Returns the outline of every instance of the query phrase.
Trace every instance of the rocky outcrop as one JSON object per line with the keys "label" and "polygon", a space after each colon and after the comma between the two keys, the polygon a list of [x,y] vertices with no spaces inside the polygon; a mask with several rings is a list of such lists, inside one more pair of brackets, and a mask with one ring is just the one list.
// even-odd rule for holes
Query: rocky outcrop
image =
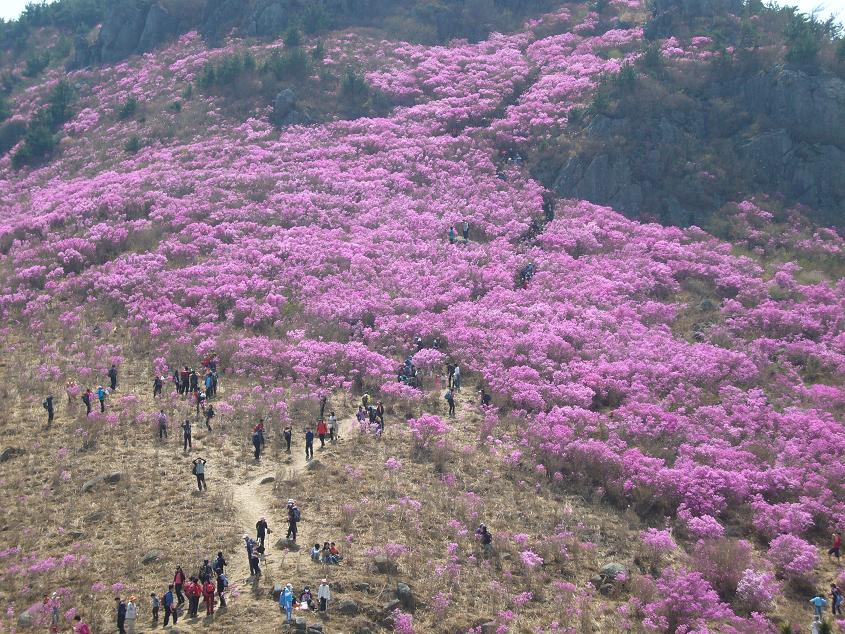
{"label": "rocky outcrop", "polygon": [[142,0],[119,0],[112,4],[109,12],[101,28],[97,42],[97,61],[104,63],[114,63],[123,59],[136,52],[138,45],[146,23],[146,18],[150,8],[149,3]]}
{"label": "rocky outcrop", "polygon": [[249,35],[263,37],[274,37],[282,33],[289,27],[291,11],[287,1],[281,0],[272,0],[259,2],[249,18],[245,29]]}
{"label": "rocky outcrop", "polygon": [[[272,119],[275,124],[283,127],[293,125],[306,125],[312,122],[311,117],[305,112],[297,107],[298,106],[296,93],[292,89],[288,88],[279,92],[274,99],[273,108]],[[305,468],[316,469],[320,466],[318,459],[309,463],[310,464]]]}
{"label": "rocky outcrop", "polygon": [[160,3],[156,3],[151,6],[148,11],[146,17],[144,27],[140,35],[135,52],[142,53],[150,51],[177,35],[179,30],[179,24],[177,19]]}

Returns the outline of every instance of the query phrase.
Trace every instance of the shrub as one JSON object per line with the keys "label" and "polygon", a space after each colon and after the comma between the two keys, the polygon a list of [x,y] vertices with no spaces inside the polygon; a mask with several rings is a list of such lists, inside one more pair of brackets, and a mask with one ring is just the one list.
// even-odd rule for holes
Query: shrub
{"label": "shrub", "polygon": [[278,81],[288,79],[300,79],[306,76],[308,72],[309,64],[308,58],[305,52],[299,48],[283,52],[278,50],[273,52],[265,65],[264,70],[272,73]]}
{"label": "shrub", "polygon": [[295,26],[290,26],[283,35],[283,41],[286,48],[293,48],[301,46],[303,42],[302,34],[300,32]]}
{"label": "shrub", "polygon": [[656,600],[645,604],[642,610],[644,614],[643,625],[654,630],[666,632],[687,631],[695,629],[705,631],[707,621],[725,618],[731,615],[729,608],[720,601],[717,593],[700,573],[681,570],[665,569],[656,584]]}
{"label": "shrub", "polygon": [[7,100],[0,94],[0,122],[5,121],[9,117],[11,113]]}
{"label": "shrub", "polygon": [[414,445],[417,451],[424,451],[432,448],[437,441],[451,431],[451,427],[437,415],[424,415],[418,418],[409,420],[408,424],[410,428],[413,439]]}
{"label": "shrub", "polygon": [[168,109],[176,113],[180,112],[182,109],[182,104],[181,102],[177,100],[178,101],[174,101],[168,105]]}
{"label": "shrub", "polygon": [[328,26],[329,17],[321,3],[317,2],[310,2],[304,9],[301,15],[302,28],[306,34],[313,34],[324,29]]}
{"label": "shrub", "polygon": [[138,101],[134,96],[130,96],[126,101],[121,107],[118,112],[118,120],[125,120],[132,117],[136,112],[138,108]]}
{"label": "shrub", "polygon": [[769,572],[759,572],[749,568],[743,572],[736,589],[736,598],[739,605],[747,612],[765,612],[772,609],[774,601],[780,590],[780,585],[776,580],[773,574]]}
{"label": "shrub", "polygon": [[24,145],[12,156],[12,164],[15,169],[37,162],[50,154],[58,143],[52,131],[52,116],[49,106],[37,112],[30,122],[24,137]]}
{"label": "shrub", "polygon": [[137,135],[134,135],[129,138],[124,146],[124,150],[128,153],[133,154],[138,152],[141,146],[140,140]]}
{"label": "shrub", "polygon": [[651,566],[657,566],[664,555],[676,550],[677,546],[669,530],[660,530],[653,528],[640,532],[640,538],[643,544],[643,556],[646,562]]}
{"label": "shrub", "polygon": [[20,141],[26,133],[27,127],[24,121],[20,119],[13,119],[0,127],[0,155],[4,155]]}
{"label": "shrub", "polygon": [[808,580],[819,559],[817,548],[804,540],[796,536],[785,534],[777,537],[771,542],[768,553],[770,559],[774,565],[777,573],[785,579],[793,581],[804,581]]}
{"label": "shrub", "polygon": [[61,80],[56,85],[51,92],[48,99],[48,105],[52,127],[57,128],[70,119],[72,115],[71,105],[73,98],[73,90],[66,80]]}
{"label": "shrub", "polygon": [[361,104],[366,101],[370,93],[370,87],[364,78],[356,73],[351,66],[347,68],[340,85],[340,96],[356,104]]}
{"label": "shrub", "polygon": [[23,72],[24,76],[29,77],[34,77],[40,74],[47,66],[50,60],[50,56],[48,52],[45,51],[41,53],[33,53],[26,58],[25,64],[25,68]]}
{"label": "shrub", "polygon": [[311,51],[311,57],[316,61],[321,61],[325,56],[325,48],[323,42],[318,42]]}
{"label": "shrub", "polygon": [[721,538],[713,540],[701,541],[697,543],[692,556],[693,565],[716,590],[723,599],[732,601],[744,571],[750,567],[752,548],[748,541],[728,538]]}

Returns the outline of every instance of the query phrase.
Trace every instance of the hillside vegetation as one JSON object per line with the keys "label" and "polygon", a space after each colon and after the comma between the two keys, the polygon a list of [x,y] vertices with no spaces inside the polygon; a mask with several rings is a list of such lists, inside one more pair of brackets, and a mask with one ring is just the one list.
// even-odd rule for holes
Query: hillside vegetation
{"label": "hillside vegetation", "polygon": [[[146,631],[150,592],[163,593],[178,564],[190,574],[220,550],[229,562],[228,607],[206,619],[180,619],[179,630],[283,632],[274,590],[332,582],[329,616],[306,615],[311,632],[769,633],[807,630],[810,598],[841,578],[839,561],[824,556],[832,533],[845,525],[843,470],[845,243],[835,228],[841,217],[842,43],[836,25],[753,3],[525,2],[415,2],[114,3],[61,1],[2,26],[4,93],[0,156],[0,394],[7,414],[0,426],[0,481],[11,494],[0,512],[0,618],[6,631],[47,627],[44,596],[56,592],[63,625],[78,613],[99,632],[114,631],[114,596],[138,595]],[[152,378],[215,357],[221,377],[210,431],[195,406],[166,380],[162,397],[152,398]],[[341,438],[305,460],[303,438],[324,397],[341,422]],[[263,515],[273,530],[261,577],[250,577],[242,538]],[[86,415],[79,393],[106,384],[112,364],[121,376],[103,411]],[[385,429],[354,418],[364,395],[386,404]],[[345,557],[338,567],[314,563],[307,547],[336,541]],[[282,539],[289,497],[303,509],[298,547]],[[153,12],[178,13],[166,35],[139,45]],[[458,364],[463,378],[455,417],[448,414],[446,367]],[[260,34],[246,28],[257,12],[281,11],[278,26]],[[194,492],[191,459],[208,459],[208,492]],[[267,446],[259,462],[253,456],[252,435],[259,418],[267,423]],[[186,417],[194,423],[193,449],[185,453],[177,427]],[[494,535],[487,553],[473,532],[484,522]],[[42,400],[55,396],[56,420],[48,426]],[[417,380],[402,382],[400,369],[411,356]],[[169,417],[169,439],[158,438],[159,410]],[[293,453],[285,452],[282,429],[293,427]]]}

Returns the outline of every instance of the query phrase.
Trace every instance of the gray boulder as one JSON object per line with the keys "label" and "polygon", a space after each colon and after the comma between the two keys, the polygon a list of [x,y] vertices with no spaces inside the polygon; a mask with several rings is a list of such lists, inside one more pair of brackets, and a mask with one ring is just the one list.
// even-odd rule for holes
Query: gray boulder
{"label": "gray boulder", "polygon": [[275,482],[276,479],[275,476],[269,475],[271,476],[266,476],[260,480],[260,484],[267,484]]}
{"label": "gray boulder", "polygon": [[296,617],[293,623],[293,627],[294,631],[307,631],[307,620],[303,617]]}
{"label": "gray boulder", "polygon": [[151,6],[147,13],[143,29],[136,48],[136,52],[141,53],[150,51],[177,34],[178,26],[178,20],[160,3],[156,3]]}
{"label": "gray boulder", "polygon": [[395,574],[398,570],[395,564],[388,558],[382,555],[378,555],[373,558],[373,566],[376,572],[384,574]]}
{"label": "gray boulder", "polygon": [[246,29],[249,34],[255,36],[277,36],[285,31],[289,25],[289,11],[282,1],[276,0],[265,1],[258,4],[248,21]]}
{"label": "gray boulder", "polygon": [[104,475],[99,475],[87,481],[82,485],[81,490],[84,494],[85,493],[92,491],[96,486],[104,481],[105,477]]}
{"label": "gray boulder", "polygon": [[335,607],[335,611],[339,614],[349,616],[353,616],[359,613],[360,609],[358,605],[355,601],[349,600],[343,600]]}
{"label": "gray boulder", "polygon": [[34,626],[34,616],[30,612],[26,611],[19,614],[17,620],[18,627],[25,628],[30,628]]}
{"label": "gray boulder", "polygon": [[149,4],[143,0],[118,0],[109,4],[110,8],[102,25],[97,42],[97,47],[99,51],[99,61],[105,63],[113,63],[121,60],[136,52],[140,39],[145,27]]}
{"label": "gray boulder", "polygon": [[273,110],[273,117],[275,121],[281,121],[295,109],[297,101],[297,95],[292,89],[286,88],[278,93],[274,99]]}
{"label": "gray boulder", "polygon": [[497,622],[487,622],[480,625],[481,634],[496,634],[498,627]]}
{"label": "gray boulder", "polygon": [[605,579],[614,580],[621,575],[627,574],[627,569],[624,565],[613,562],[605,565],[601,568],[599,574]]}
{"label": "gray boulder", "polygon": [[563,197],[581,199],[623,210],[631,214],[637,214],[641,211],[643,200],[643,191],[641,185],[635,182],[629,159],[617,150],[600,154],[590,159],[577,156],[570,158],[559,172],[553,184],[554,191]]}
{"label": "gray boulder", "polygon": [[308,626],[307,630],[307,634],[322,634],[323,630],[323,625],[319,623],[315,623]]}
{"label": "gray boulder", "polygon": [[23,449],[12,447],[6,447],[0,454],[0,463],[5,462],[14,458],[22,455],[25,453]]}
{"label": "gray boulder", "polygon": [[89,525],[98,523],[104,520],[107,514],[103,511],[97,511],[87,515],[83,518],[83,522],[85,525]]}
{"label": "gray boulder", "polygon": [[147,565],[155,562],[161,559],[163,555],[161,551],[155,550],[151,550],[144,554],[141,560],[141,564]]}
{"label": "gray boulder", "polygon": [[403,605],[399,599],[394,599],[383,605],[382,612],[386,615],[388,615]]}
{"label": "gray boulder", "polygon": [[353,589],[357,591],[362,592],[369,593],[371,588],[369,583],[359,582],[355,582],[353,585]]}
{"label": "gray boulder", "polygon": [[123,478],[123,474],[120,472],[111,472],[111,473],[104,475],[103,478],[106,483],[113,484],[119,482]]}
{"label": "gray boulder", "polygon": [[414,612],[416,608],[416,599],[412,590],[408,584],[401,582],[397,584],[397,598],[401,603],[404,610],[408,612]]}
{"label": "gray boulder", "polygon": [[313,459],[306,464],[305,469],[309,471],[314,471],[318,470],[322,467],[322,463],[318,459]]}

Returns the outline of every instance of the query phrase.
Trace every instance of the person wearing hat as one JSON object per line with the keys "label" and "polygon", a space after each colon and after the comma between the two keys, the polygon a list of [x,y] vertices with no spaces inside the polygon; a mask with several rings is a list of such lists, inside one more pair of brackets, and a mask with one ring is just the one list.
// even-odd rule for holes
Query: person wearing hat
{"label": "person wearing hat", "polygon": [[256,523],[257,539],[259,540],[260,548],[264,549],[265,543],[265,539],[266,535],[271,533],[272,531],[269,529],[267,521],[265,517],[261,517],[257,524]]}
{"label": "person wearing hat", "polygon": [[279,602],[280,608],[286,613],[286,622],[291,624],[292,620],[294,597],[292,585],[288,583],[280,594],[279,597]]}
{"label": "person wearing hat", "polygon": [[330,587],[329,586],[326,578],[323,578],[320,585],[318,589],[317,597],[319,601],[319,611],[323,612],[327,612],[327,604],[331,597]]}
{"label": "person wearing hat", "polygon": [[297,525],[301,518],[301,513],[293,499],[289,499],[287,503],[288,521],[289,527],[287,533],[287,539],[295,542],[297,535]]}
{"label": "person wearing hat", "polygon": [[137,611],[136,596],[133,595],[129,597],[126,607],[125,626],[127,634],[135,634],[135,629],[137,617]]}

